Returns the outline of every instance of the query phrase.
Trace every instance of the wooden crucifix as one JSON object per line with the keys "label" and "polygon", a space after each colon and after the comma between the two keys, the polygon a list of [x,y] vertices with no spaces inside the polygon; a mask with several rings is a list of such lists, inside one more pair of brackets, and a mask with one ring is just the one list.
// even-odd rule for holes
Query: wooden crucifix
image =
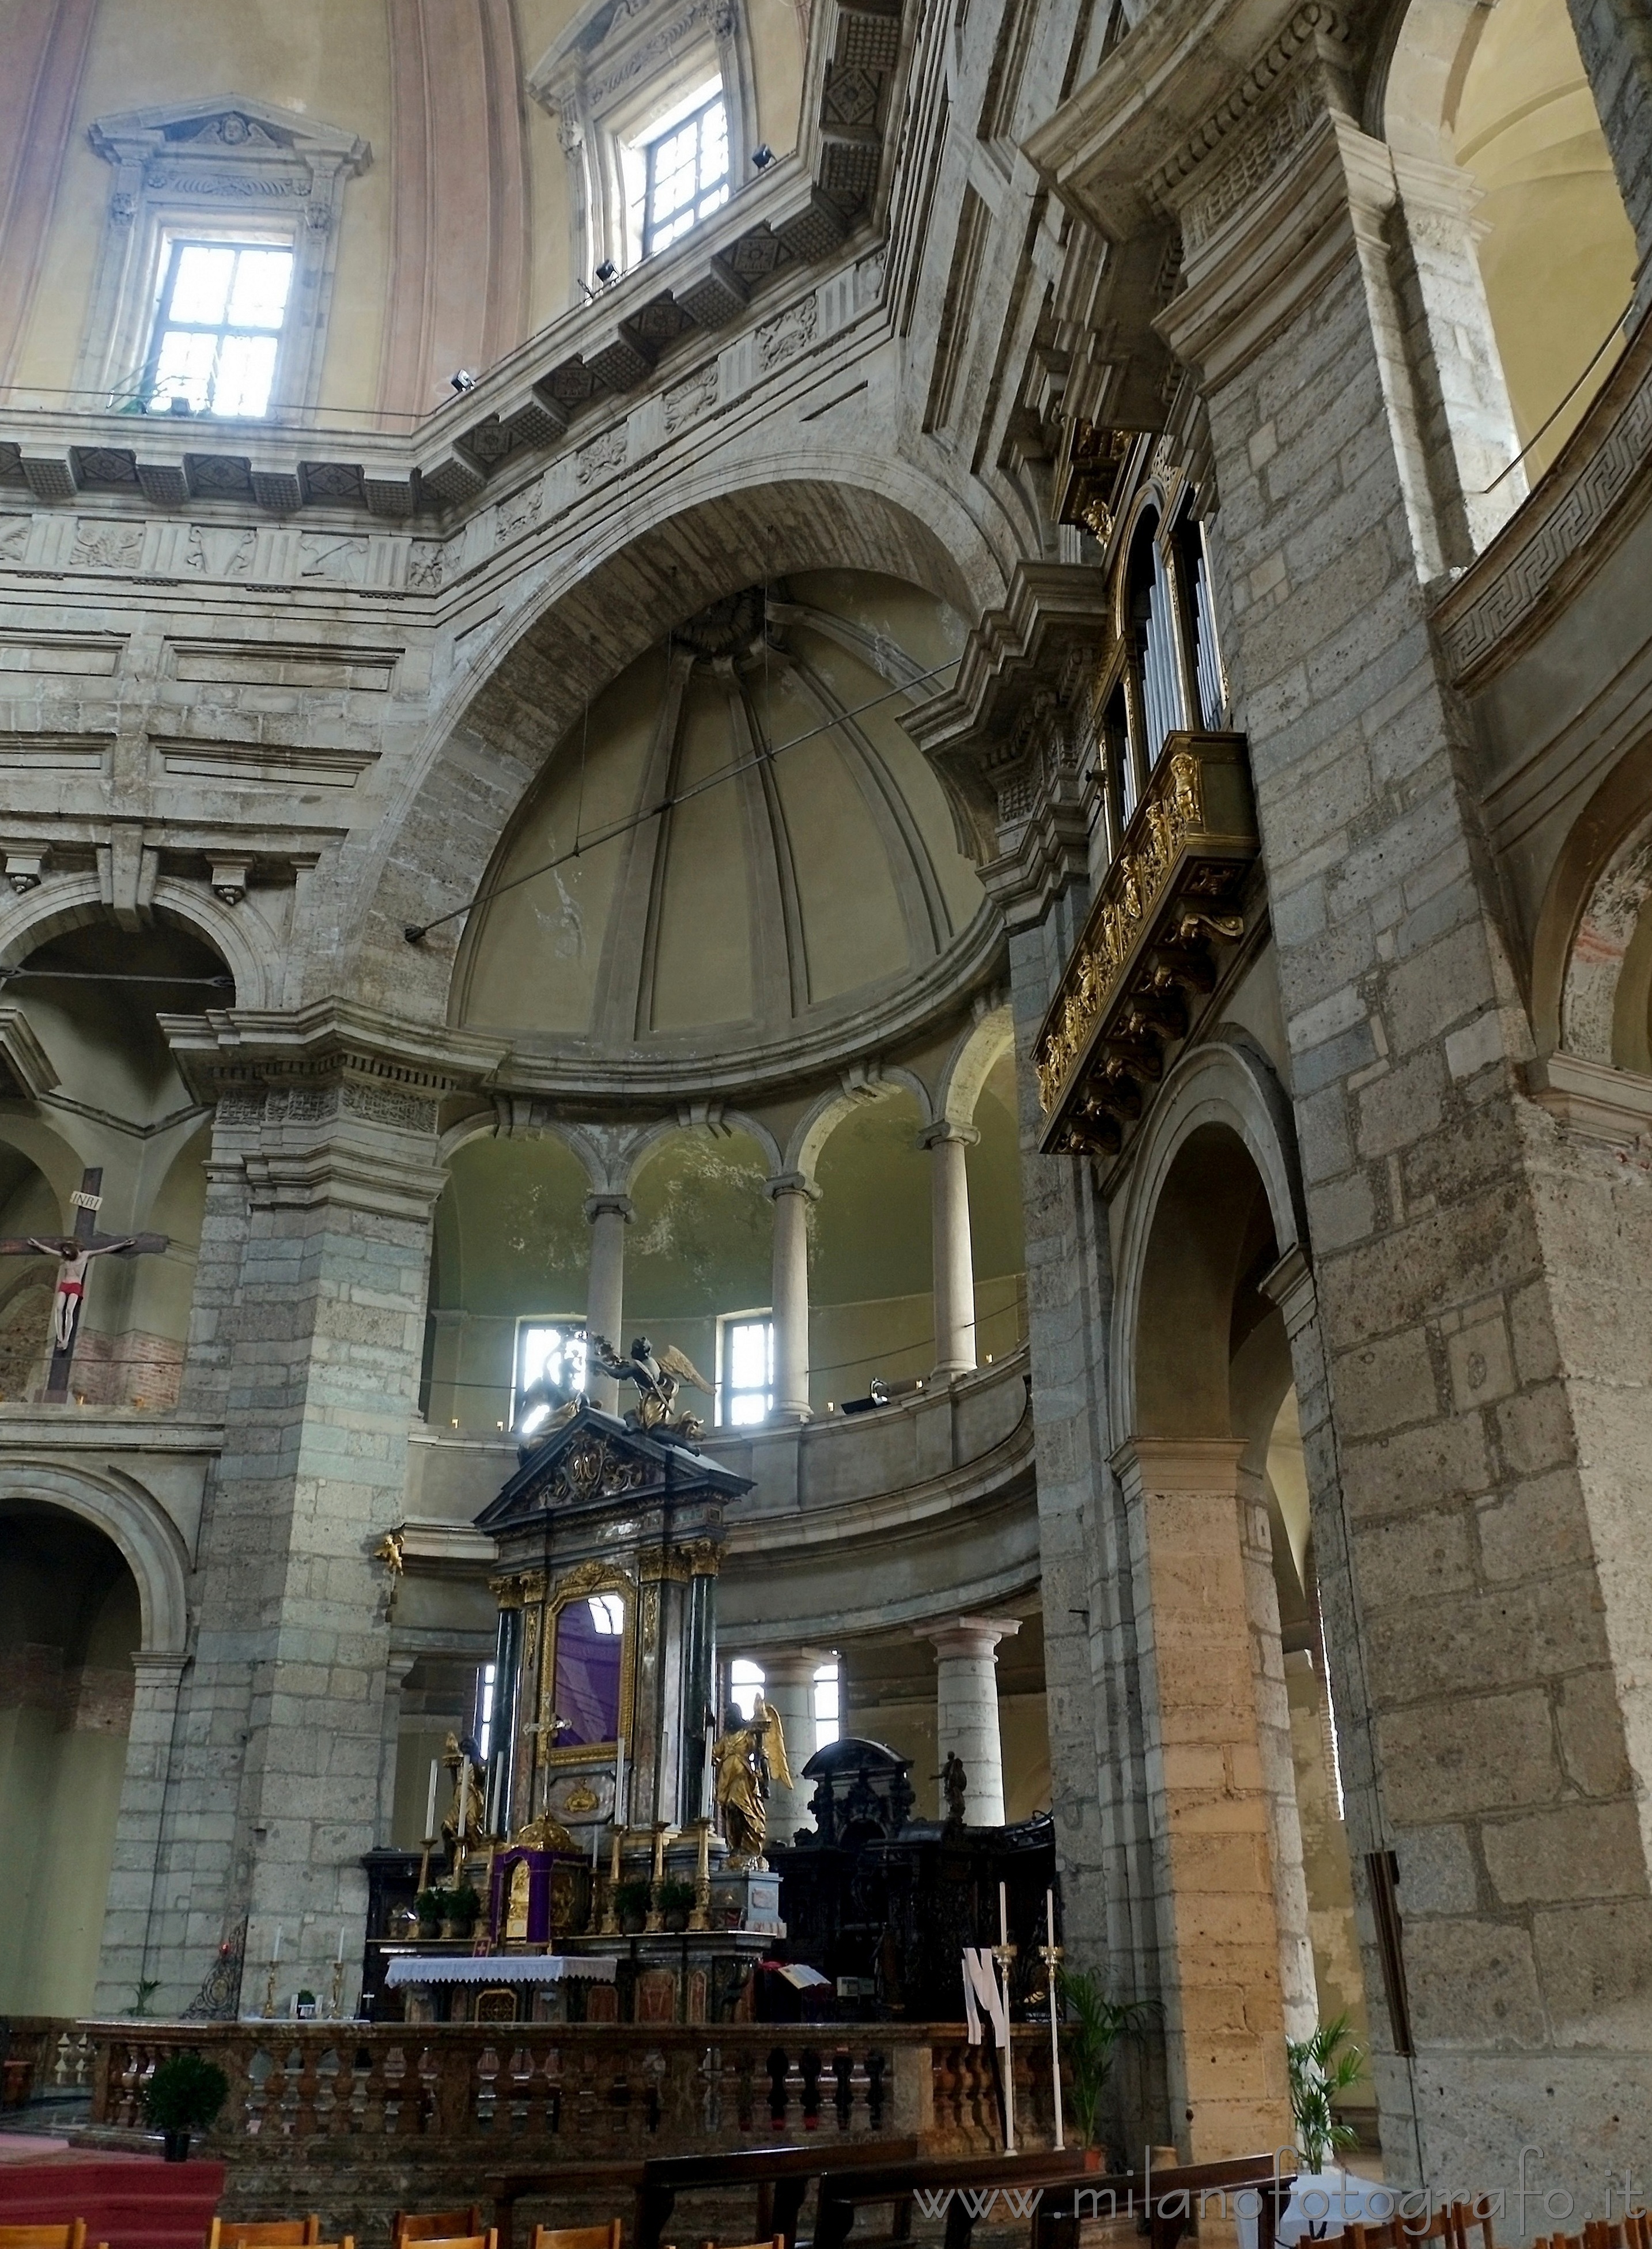
{"label": "wooden crucifix", "polygon": [[169,1237],[155,1232],[109,1236],[97,1231],[97,1214],[101,1206],[101,1167],[86,1169],[79,1189],[70,1195],[75,1212],[72,1235],[56,1237],[0,1238],[0,1255],[49,1255],[60,1259],[52,1309],[51,1358],[45,1396],[47,1403],[65,1403],[90,1262],[100,1255],[158,1254],[169,1248]]}

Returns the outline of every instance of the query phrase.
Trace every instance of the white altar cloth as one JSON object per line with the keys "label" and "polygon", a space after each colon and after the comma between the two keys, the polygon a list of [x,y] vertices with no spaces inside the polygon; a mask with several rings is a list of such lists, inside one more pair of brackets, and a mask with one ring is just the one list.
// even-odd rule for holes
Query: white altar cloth
{"label": "white altar cloth", "polygon": [[433,1984],[542,1984],[573,1979],[612,1983],[616,1979],[616,1956],[567,1957],[550,1955],[511,1955],[480,1957],[468,1955],[426,1956],[403,1954],[389,1957],[386,1979],[389,1986]]}

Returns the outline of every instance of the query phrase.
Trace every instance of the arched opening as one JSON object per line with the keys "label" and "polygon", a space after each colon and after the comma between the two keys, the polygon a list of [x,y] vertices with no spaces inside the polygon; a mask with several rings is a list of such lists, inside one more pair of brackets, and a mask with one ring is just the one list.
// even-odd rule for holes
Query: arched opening
{"label": "arched opening", "polygon": [[[45,1057],[51,1077],[8,1106],[0,1131],[22,1159],[52,1166],[50,1234],[61,1235],[74,1217],[68,1200],[85,1168],[99,1171],[97,1228],[106,1234],[151,1231],[167,1235],[164,1252],[91,1259],[70,1386],[81,1403],[162,1411],[177,1403],[205,1198],[206,1112],[182,1077],[158,1017],[234,1005],[235,985],[222,960],[192,932],[162,920],[129,931],[96,910],[75,925],[55,932],[3,973],[5,1003],[18,1011]],[[0,1324],[7,1338],[0,1392],[13,1399],[37,1395],[44,1372],[55,1259],[46,1256],[17,1276],[0,1272]],[[29,1185],[17,1175],[17,1210],[0,1216],[0,1231],[18,1239],[40,1234],[47,1215],[43,1179]]]}
{"label": "arched opening", "polygon": [[133,1656],[141,1639],[139,1588],[114,1541],[61,1510],[23,1499],[0,1503],[0,1817],[7,1833],[29,1844],[13,1855],[12,1905],[0,1923],[0,2012],[72,2018],[90,2011],[93,2001],[133,1705]]}
{"label": "arched opening", "polygon": [[896,1393],[925,1382],[935,1365],[930,1159],[917,1139],[922,1120],[914,1097],[904,1089],[850,1111],[832,1131],[816,1168],[821,1199],[811,1213],[809,1402],[817,1414],[838,1401],[864,1397],[875,1376]]}
{"label": "arched opening", "polygon": [[[1364,2029],[1348,1849],[1338,1799],[1307,1496],[1290,1350],[1283,1317],[1263,1286],[1282,1255],[1268,1185],[1236,1129],[1208,1120],[1182,1138],[1160,1186],[1143,1255],[1132,1351],[1146,1591],[1158,1665],[1160,1725],[1183,1746],[1202,1724],[1225,1756],[1256,1757],[1270,1865],[1266,1889],[1249,1897],[1258,1976],[1268,1982],[1267,1946],[1276,1944],[1284,2033],[1295,2036],[1345,2006]],[[1197,1619],[1211,1674],[1201,1679],[1187,1657],[1187,1634]],[[1171,1820],[1192,1817],[1189,1803],[1171,1807]],[[1199,1872],[1172,1874],[1197,1889]]]}
{"label": "arched opening", "polygon": [[1497,0],[1495,6],[1459,6],[1451,0],[1417,0],[1407,15],[1388,75],[1384,128],[1395,146],[1462,167],[1478,196],[1473,216],[1480,274],[1529,483],[1552,463],[1621,352],[1636,264],[1635,243],[1565,0]]}
{"label": "arched opening", "polygon": [[626,1338],[645,1332],[656,1349],[673,1345],[714,1387],[712,1398],[685,1393],[683,1405],[712,1427],[747,1425],[761,1420],[772,1405],[771,1207],[763,1186],[767,1170],[761,1150],[750,1135],[738,1131],[675,1133],[657,1145],[632,1181],[633,1221],[626,1241]]}

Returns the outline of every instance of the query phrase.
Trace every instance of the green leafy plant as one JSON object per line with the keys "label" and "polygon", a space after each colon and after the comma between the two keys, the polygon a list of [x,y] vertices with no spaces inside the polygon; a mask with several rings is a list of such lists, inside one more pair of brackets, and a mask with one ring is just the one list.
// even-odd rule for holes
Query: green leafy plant
{"label": "green leafy plant", "polygon": [[692,1881],[667,1879],[662,1881],[659,1889],[659,1902],[662,1912],[669,1913],[692,1909],[697,1891]]}
{"label": "green leafy plant", "polygon": [[430,1926],[439,1924],[445,1915],[448,1895],[444,1888],[431,1887],[418,1893],[415,1901],[415,1909],[421,1924]]}
{"label": "green leafy plant", "polygon": [[156,2067],[143,2094],[147,2121],[155,2129],[170,2133],[205,2129],[215,2121],[229,2094],[229,2080],[224,2071],[194,2051],[176,2053]]}
{"label": "green leafy plant", "polygon": [[482,1911],[482,1901],[478,1893],[468,1883],[463,1883],[445,1893],[444,1917],[465,1932],[473,1929]]}
{"label": "green leafy plant", "polygon": [[132,2018],[144,2018],[148,2013],[149,1999],[159,1987],[159,1978],[141,1978],[134,1987],[135,1996],[134,2004],[127,2012]]}
{"label": "green leafy plant", "polygon": [[296,1995],[297,2002],[300,2006],[307,2005],[313,2006],[317,2004],[316,1995],[314,1991],[306,1988],[301,1988]]}
{"label": "green leafy plant", "polygon": [[1298,2156],[1307,2172],[1323,2171],[1332,2155],[1346,2150],[1358,2142],[1356,2131],[1336,2117],[1332,2105],[1336,2095],[1349,2089],[1362,2076],[1363,2052],[1351,2042],[1348,2017],[1345,2012],[1318,2026],[1308,2039],[1286,2039],[1288,2069]]}
{"label": "green leafy plant", "polygon": [[1096,1977],[1086,1970],[1058,1970],[1058,1991],[1067,2019],[1063,2032],[1070,2108],[1084,2147],[1096,2146],[1097,2122],[1102,2094],[1121,2039],[1140,2039],[1154,2012],[1153,2001],[1114,2001],[1105,1998]]}
{"label": "green leafy plant", "polygon": [[642,1919],[647,1913],[650,1885],[646,1879],[636,1878],[621,1881],[616,1885],[614,1895],[616,1910],[622,1922]]}

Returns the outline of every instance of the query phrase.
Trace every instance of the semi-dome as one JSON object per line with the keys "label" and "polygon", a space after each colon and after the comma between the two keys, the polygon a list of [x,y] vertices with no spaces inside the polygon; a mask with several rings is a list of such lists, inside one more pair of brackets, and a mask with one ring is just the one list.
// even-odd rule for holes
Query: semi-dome
{"label": "semi-dome", "polygon": [[772,1052],[779,1058],[829,1044],[843,1028],[907,1025],[981,971],[995,946],[995,923],[974,868],[962,855],[942,786],[901,726],[902,716],[940,689],[961,643],[958,620],[939,601],[905,583],[863,573],[822,571],[736,593],[677,625],[615,680],[563,739],[513,822],[485,889],[499,893],[472,917],[455,985],[458,1020],[571,1058]]}

